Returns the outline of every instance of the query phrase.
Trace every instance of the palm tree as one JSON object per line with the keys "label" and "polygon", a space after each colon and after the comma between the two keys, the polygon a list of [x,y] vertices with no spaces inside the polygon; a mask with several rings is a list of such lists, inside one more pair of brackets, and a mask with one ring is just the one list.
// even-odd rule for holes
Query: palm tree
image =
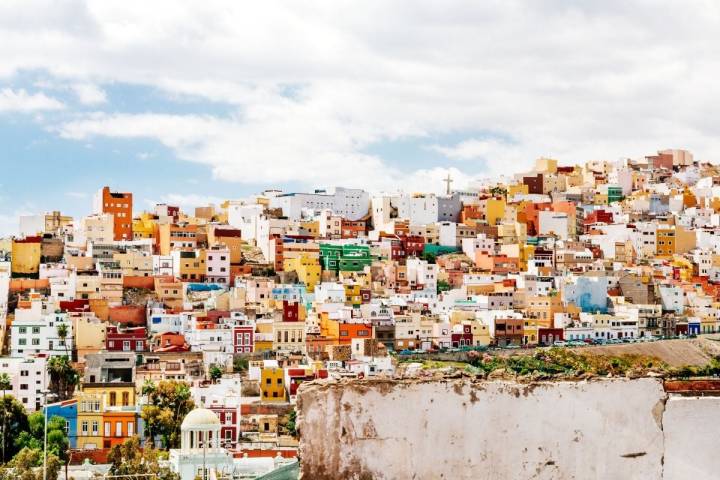
{"label": "palm tree", "polygon": [[66,353],[67,356],[69,357],[67,342],[68,332],[68,328],[67,324],[63,323],[61,323],[57,325],[57,333],[64,346]]}
{"label": "palm tree", "polygon": [[0,388],[2,391],[2,454],[2,458],[3,464],[5,461],[5,441],[6,419],[6,404],[5,399],[6,395],[6,391],[11,389],[12,387],[9,375],[6,373],[2,373],[0,376]]}
{"label": "palm tree", "polygon": [[49,390],[53,393],[57,395],[59,401],[65,400],[71,397],[74,391],[75,387],[79,382],[79,374],[72,366],[67,356],[52,356],[48,362],[47,366],[50,379]]}

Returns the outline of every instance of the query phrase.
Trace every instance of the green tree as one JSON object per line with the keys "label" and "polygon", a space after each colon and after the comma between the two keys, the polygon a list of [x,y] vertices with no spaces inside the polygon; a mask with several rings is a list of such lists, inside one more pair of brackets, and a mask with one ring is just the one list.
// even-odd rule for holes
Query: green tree
{"label": "green tree", "polygon": [[297,421],[297,413],[295,409],[294,409],[290,412],[289,417],[289,419],[286,425],[289,434],[293,436],[293,437],[297,437],[298,434],[296,425]]}
{"label": "green tree", "polygon": [[492,195],[496,197],[505,197],[507,193],[507,189],[501,186],[496,186],[490,189],[491,196]]}
{"label": "green tree", "polygon": [[[43,454],[41,449],[26,448],[19,451],[0,473],[0,480],[40,480],[44,478],[43,469]],[[47,457],[47,480],[57,480],[61,465],[60,459],[56,455],[49,454]]]}
{"label": "green tree", "polygon": [[437,294],[447,291],[451,289],[451,286],[448,282],[444,280],[438,280],[437,283]]}
{"label": "green tree", "polygon": [[222,376],[224,372],[223,371],[218,365],[214,364],[212,364],[209,369],[209,376],[213,383],[216,383]]}
{"label": "green tree", "polygon": [[238,373],[243,373],[247,371],[249,367],[249,362],[247,357],[240,355],[235,355],[233,359],[233,372]]}
{"label": "green tree", "polygon": [[153,478],[159,480],[179,480],[180,476],[165,466],[161,466],[160,462],[164,457],[165,453],[154,448],[148,447],[141,449],[139,441],[136,437],[132,437],[124,442],[123,444],[114,446],[108,455],[108,460],[111,464],[110,471],[110,475],[121,476],[126,476],[147,475],[147,478]]}
{"label": "green tree", "polygon": [[52,356],[48,362],[48,371],[50,379],[49,386],[49,390],[56,395],[59,402],[71,398],[74,392],[75,388],[79,383],[80,378],[78,372],[71,364],[68,356]]}
{"label": "green tree", "polygon": [[[44,441],[45,418],[43,412],[38,411],[28,415],[28,426],[26,430],[21,432],[16,438],[15,443],[16,449],[21,450],[27,448],[32,450],[37,449],[42,450]],[[48,420],[47,433],[47,437],[48,453],[54,455],[62,460],[67,460],[68,440],[65,430],[65,419],[59,416],[53,416]]]}
{"label": "green tree", "polygon": [[195,406],[187,383],[171,380],[159,382],[152,391],[148,391],[148,404],[143,407],[141,415],[145,423],[145,434],[152,443],[157,435],[162,437],[165,448],[178,448],[180,441],[180,429],[183,419]]}
{"label": "green tree", "polygon": [[11,395],[3,395],[1,402],[2,406],[2,461],[4,463],[15,455],[19,449],[15,445],[14,439],[17,439],[23,432],[27,432],[29,428],[28,417],[24,406]]}

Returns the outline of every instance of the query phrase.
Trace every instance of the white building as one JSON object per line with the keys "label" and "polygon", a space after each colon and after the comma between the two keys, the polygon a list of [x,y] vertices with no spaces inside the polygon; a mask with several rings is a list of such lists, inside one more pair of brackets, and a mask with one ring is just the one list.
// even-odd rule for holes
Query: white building
{"label": "white building", "polygon": [[153,276],[173,276],[173,257],[170,255],[153,255],[152,259],[153,263]]}
{"label": "white building", "polygon": [[[49,312],[43,309],[42,300],[32,300],[30,308],[18,308],[15,312],[15,318],[11,327],[11,335],[10,356],[20,358],[35,354],[46,354],[52,356],[68,355],[73,349],[74,339],[72,323],[66,313]],[[67,335],[63,341],[58,334],[58,329],[63,324],[67,330]]]}
{"label": "white building", "polygon": [[475,252],[479,250],[486,253],[494,253],[494,248],[495,242],[493,238],[488,238],[486,234],[478,234],[476,238],[462,238],[462,252],[473,260],[475,257]]}
{"label": "white building", "polygon": [[559,238],[564,240],[568,239],[568,234],[570,226],[567,213],[550,211],[538,211],[539,235],[545,235],[554,234]]}
{"label": "white building", "polygon": [[227,478],[246,479],[257,478],[295,461],[282,458],[278,456],[274,458],[250,458],[246,457],[234,458],[231,452],[222,447],[220,433],[222,425],[218,417],[213,411],[203,408],[197,408],[189,413],[185,418],[181,426],[181,445],[179,449],[171,449],[169,453],[169,462],[173,471],[179,474],[181,480],[194,480],[198,478]]}
{"label": "white building", "polygon": [[43,399],[42,392],[46,391],[48,383],[47,369],[46,365],[47,361],[47,357],[28,356],[17,358],[4,357],[0,358],[0,373],[5,373],[9,376],[11,384],[11,391],[6,392],[16,398],[29,411],[39,410],[43,404]]}
{"label": "white building", "polygon": [[409,220],[411,224],[418,225],[434,224],[437,221],[439,208],[437,197],[433,194],[411,195],[404,194],[396,197],[392,197],[391,204],[397,211],[398,218]]}
{"label": "white building", "polygon": [[315,215],[319,214],[322,210],[329,209],[335,214],[351,221],[360,220],[368,214],[370,203],[369,194],[361,189],[351,189],[336,187],[334,194],[328,194],[323,192],[311,193],[295,193],[281,194],[270,198],[270,208],[282,208],[283,215],[292,220],[300,220],[303,216],[303,210],[310,211]]}

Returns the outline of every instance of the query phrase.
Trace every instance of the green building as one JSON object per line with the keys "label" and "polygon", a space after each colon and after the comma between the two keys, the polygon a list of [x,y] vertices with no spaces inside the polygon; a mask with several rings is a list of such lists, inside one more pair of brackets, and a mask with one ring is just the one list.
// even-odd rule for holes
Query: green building
{"label": "green building", "polygon": [[608,204],[611,204],[615,202],[623,200],[622,189],[620,186],[608,186],[607,193]]}
{"label": "green building", "polygon": [[371,265],[372,261],[369,246],[324,244],[320,243],[320,262],[323,270],[331,270],[336,272],[343,271],[357,272],[363,270],[365,266]]}

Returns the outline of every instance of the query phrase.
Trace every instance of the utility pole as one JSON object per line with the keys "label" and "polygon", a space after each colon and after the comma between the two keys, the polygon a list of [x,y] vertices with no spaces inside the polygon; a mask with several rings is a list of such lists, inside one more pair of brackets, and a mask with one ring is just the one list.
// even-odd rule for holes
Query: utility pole
{"label": "utility pole", "polygon": [[48,416],[47,397],[48,391],[42,391],[43,397],[44,419],[44,437],[43,460],[43,480],[47,480],[47,436]]}

